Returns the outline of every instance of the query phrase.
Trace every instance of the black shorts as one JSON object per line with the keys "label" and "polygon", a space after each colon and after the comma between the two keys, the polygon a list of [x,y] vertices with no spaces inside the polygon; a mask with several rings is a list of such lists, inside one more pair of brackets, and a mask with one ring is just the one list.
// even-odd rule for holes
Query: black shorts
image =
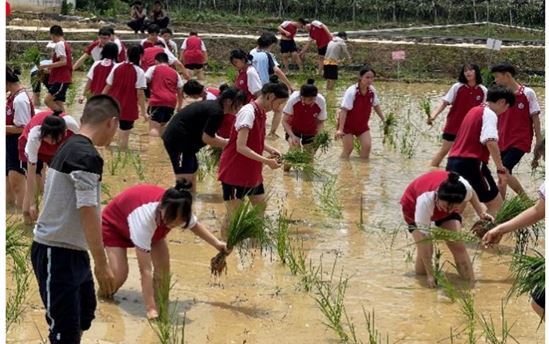
{"label": "black shorts", "polygon": [[171,161],[174,174],[194,174],[198,169],[198,160],[196,156],[196,153],[192,153],[179,151],[165,145],[165,147]]}
{"label": "black shorts", "polygon": [[123,120],[119,120],[119,129],[123,131],[131,130],[134,126],[134,122],[136,121]]}
{"label": "black shorts", "polygon": [[297,52],[297,47],[295,42],[292,38],[291,40],[280,40],[280,51],[282,54],[289,53]]}
{"label": "black shorts", "polygon": [[150,108],[151,120],[159,123],[162,124],[169,122],[169,121],[173,115],[175,109],[173,108],[162,106],[151,106]]}
{"label": "black shorts", "polygon": [[33,241],[31,249],[31,260],[35,276],[37,280],[41,299],[46,309],[46,320],[49,325],[49,335],[50,343],[79,343],[82,331],[88,330],[91,325],[97,305],[95,294],[93,277],[90,266],[90,260],[87,251],[74,250],[58,247],[47,246]]}
{"label": "black shorts", "polygon": [[324,70],[323,77],[328,80],[338,80],[338,65],[324,65],[323,68]]}
{"label": "black shorts", "polygon": [[442,139],[446,141],[453,142],[455,141],[456,137],[456,135],[455,134],[443,133],[442,135]]}
{"label": "black shorts", "polygon": [[483,162],[475,158],[471,158],[450,157],[447,161],[446,170],[456,172],[468,181],[477,194],[480,201],[484,203],[489,202],[496,198],[499,193],[499,189],[490,172],[487,165]]}
{"label": "black shorts", "polygon": [[184,65],[186,69],[195,70],[199,70],[203,68],[204,64],[186,64]]}
{"label": "black shorts", "polygon": [[25,171],[23,168],[22,163],[19,158],[18,144],[18,140],[20,136],[19,134],[14,134],[10,135],[6,135],[6,175],[7,177],[10,171],[15,171],[25,176]]}
{"label": "black shorts", "polygon": [[263,195],[265,192],[263,184],[261,184],[255,187],[248,187],[236,186],[224,183],[222,183],[223,195],[223,200],[226,201],[234,200],[238,199],[242,199],[247,196]]}
{"label": "black shorts", "polygon": [[54,101],[58,101],[65,102],[66,98],[66,94],[68,89],[70,85],[70,83],[54,83],[48,85],[48,91],[53,97]]}
{"label": "black shorts", "polygon": [[512,171],[514,167],[518,164],[523,156],[524,156],[525,152],[516,148],[510,148],[506,150],[501,152],[501,156],[502,162],[504,166],[509,172],[509,174],[512,174]]}
{"label": "black shorts", "polygon": [[[295,135],[300,138],[301,138],[301,143],[304,145],[313,143],[315,138],[315,135],[305,135],[299,134],[294,132],[294,136]],[[287,132],[285,135],[285,138],[288,142],[289,136],[289,135]]]}
{"label": "black shorts", "polygon": [[150,91],[149,87],[145,87],[147,88],[143,89],[145,97],[147,98],[145,99],[149,99],[151,95],[151,91]]}
{"label": "black shorts", "polygon": [[544,309],[545,309],[545,288],[539,293],[532,293],[531,296],[534,302],[539,306]]}
{"label": "black shorts", "polygon": [[[462,217],[460,214],[456,213],[452,213],[442,219],[435,221],[435,225],[438,227],[442,227],[440,226],[447,221],[454,220],[456,220],[462,223]],[[408,229],[409,233],[412,233],[415,229],[416,231],[417,227],[415,223],[411,223],[413,224],[408,224]]]}
{"label": "black shorts", "polygon": [[327,50],[327,46],[326,46],[322,48],[319,48],[317,49],[318,55],[323,56],[325,56]]}

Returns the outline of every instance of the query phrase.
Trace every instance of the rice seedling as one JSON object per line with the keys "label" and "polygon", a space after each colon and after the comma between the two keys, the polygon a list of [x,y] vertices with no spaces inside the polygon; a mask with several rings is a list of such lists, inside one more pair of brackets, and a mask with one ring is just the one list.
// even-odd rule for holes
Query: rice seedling
{"label": "rice seedling", "polygon": [[364,211],[363,204],[364,200],[363,199],[363,195],[360,196],[360,201],[359,218],[359,222],[360,228],[362,228],[364,223]]}
{"label": "rice seedling", "polygon": [[[367,312],[363,306],[362,308],[366,324],[368,335],[368,344],[382,344],[383,340],[382,335],[376,327],[375,322],[375,313],[373,308],[371,312]],[[387,334],[384,341],[388,344],[389,342],[389,336]]]}
{"label": "rice seedling", "polygon": [[306,176],[312,177],[313,176],[319,176],[320,174],[314,167],[314,158],[312,154],[305,150],[301,149],[296,149],[294,150],[290,150],[286,153],[281,156],[281,161],[284,165],[288,166],[292,169],[296,170],[298,173],[302,173]]}
{"label": "rice seedling", "polygon": [[410,116],[411,116],[410,110],[408,110],[405,122],[403,128],[400,133],[399,151],[403,155],[408,159],[410,159],[415,155],[415,151],[420,141],[417,138],[417,131],[412,124]]}
{"label": "rice seedling", "polygon": [[233,84],[235,81],[237,77],[237,73],[236,69],[232,68],[229,68],[224,70],[225,76],[226,76],[226,80],[228,84]]}
{"label": "rice seedling", "polygon": [[222,150],[212,147],[209,148],[200,150],[197,155],[197,158],[199,162],[198,179],[200,182],[204,179],[206,175],[217,172],[217,167],[219,163]]}
{"label": "rice seedling", "polygon": [[105,197],[101,197],[102,201],[100,203],[104,205],[107,204],[112,200],[113,196],[112,197],[110,186],[106,183],[102,182],[104,183],[101,183],[101,194],[107,196]]}
{"label": "rice seedling", "polygon": [[11,326],[18,322],[26,306],[24,305],[27,294],[29,290],[32,273],[28,265],[28,258],[29,244],[24,240],[22,225],[19,223],[14,223],[8,218],[6,229],[6,249],[7,265],[11,272],[5,276],[11,276],[14,283],[13,288],[6,289],[6,332],[8,332]]}
{"label": "rice seedling", "polygon": [[328,150],[332,141],[330,134],[326,131],[322,131],[316,135],[313,144],[314,151],[320,150],[322,154],[326,154]]}
{"label": "rice seedling", "polygon": [[320,188],[315,188],[315,193],[319,200],[320,206],[321,211],[325,212],[329,216],[335,218],[343,218],[342,207],[339,199],[337,195],[337,186],[336,188],[337,177],[333,175],[323,182]]}
{"label": "rice seedling", "polygon": [[510,269],[514,279],[513,285],[512,286],[508,293],[508,297],[515,296],[519,296],[524,294],[539,295],[545,291],[545,257],[539,252],[534,250],[534,256],[514,254]]}
{"label": "rice seedling", "polygon": [[77,89],[75,83],[70,83],[67,92],[66,105],[70,107],[71,106],[73,105],[77,95]]}
{"label": "rice seedling", "polygon": [[516,322],[509,326],[509,325],[505,317],[504,306],[504,302],[502,299],[501,306],[501,313],[500,317],[501,321],[501,331],[499,337],[491,314],[488,318],[483,315],[480,316],[480,324],[483,330],[483,335],[486,343],[493,344],[506,344],[511,338],[515,343],[519,343],[510,333]]}
{"label": "rice seedling", "polygon": [[353,140],[353,144],[354,150],[357,154],[360,154],[361,148],[361,144],[359,139],[358,138],[354,138]]}
{"label": "rice seedling", "polygon": [[171,280],[171,275],[167,274],[157,286],[156,300],[158,305],[159,317],[155,320],[149,321],[149,324],[153,330],[161,344],[184,344],[185,330],[185,312],[181,320],[178,311],[178,303],[176,302],[174,306],[170,308],[169,295],[174,285]]}
{"label": "rice seedling", "polygon": [[429,99],[427,98],[423,98],[419,103],[420,107],[427,119],[430,118],[431,114],[431,104]]}
{"label": "rice seedling", "polygon": [[146,180],[145,167],[139,153],[130,153],[132,152],[128,153],[131,158],[131,161],[137,175],[140,182],[144,182]]}
{"label": "rice seedling", "polygon": [[128,158],[128,154],[125,152],[123,152],[119,149],[115,150],[117,151],[111,154],[111,158],[109,161],[109,171],[111,175],[112,176],[117,175],[120,169],[126,166]]}
{"label": "rice seedling", "polygon": [[273,233],[275,238],[276,248],[278,256],[282,264],[285,265],[287,261],[290,247],[289,234],[288,230],[291,219],[287,216],[286,211],[281,209],[279,213]]}
{"label": "rice seedling", "polygon": [[471,231],[475,234],[480,238],[482,238],[486,232],[493,228],[497,225],[506,222],[511,219],[515,217],[525,210],[529,208],[535,204],[535,201],[531,199],[525,195],[518,195],[506,200],[494,218],[494,222],[490,222],[485,220],[479,220],[472,226]]}
{"label": "rice seedling", "polygon": [[396,116],[394,112],[389,112],[391,113],[388,113],[383,124],[383,138],[382,142],[383,144],[387,144],[392,147],[396,149],[396,145],[395,130],[396,129],[398,122],[397,124]]}
{"label": "rice seedling", "polygon": [[[227,247],[229,250],[238,247],[241,252],[250,248],[249,245],[244,245],[247,240],[253,244],[257,243],[262,248],[268,246],[270,240],[266,231],[266,222],[263,213],[264,208],[252,205],[250,201],[246,199],[238,207],[231,216],[227,232]],[[223,271],[226,271],[226,261],[227,253],[221,252],[212,258],[210,263],[211,273],[215,276],[220,276]]]}
{"label": "rice seedling", "polygon": [[480,244],[480,239],[476,236],[464,231],[458,231],[448,230],[441,228],[436,227],[429,229],[429,236],[424,241],[439,242],[446,242],[446,241],[467,243],[476,244]]}

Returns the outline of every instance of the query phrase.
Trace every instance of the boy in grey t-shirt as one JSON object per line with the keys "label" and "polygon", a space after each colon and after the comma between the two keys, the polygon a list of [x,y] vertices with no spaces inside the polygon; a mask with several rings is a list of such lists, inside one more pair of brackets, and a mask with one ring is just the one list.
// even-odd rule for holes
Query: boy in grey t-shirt
{"label": "boy in grey t-shirt", "polygon": [[338,64],[347,57],[349,61],[351,61],[351,57],[348,51],[347,46],[345,42],[347,39],[347,34],[344,32],[339,32],[328,44],[326,52],[324,59],[324,72],[323,76],[327,81],[327,90],[334,90],[335,82],[338,78]]}

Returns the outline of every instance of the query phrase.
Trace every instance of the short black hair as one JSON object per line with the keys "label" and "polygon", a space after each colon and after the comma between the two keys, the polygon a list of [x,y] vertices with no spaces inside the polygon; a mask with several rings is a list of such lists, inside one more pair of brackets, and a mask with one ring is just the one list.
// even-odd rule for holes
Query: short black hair
{"label": "short black hair", "polygon": [[153,45],[155,46],[159,46],[164,48],[167,46],[162,42],[164,41],[159,40]]}
{"label": "short black hair", "polygon": [[276,35],[270,32],[263,32],[257,40],[257,45],[261,48],[267,48],[272,45],[276,43],[277,43],[278,39],[277,39]]}
{"label": "short black hair", "polygon": [[191,96],[201,95],[202,94],[204,90],[204,86],[198,81],[194,79],[191,79],[184,84],[183,88],[183,92],[188,95]]}
{"label": "short black hair", "polygon": [[314,84],[315,80],[313,79],[308,79],[306,84],[302,85],[300,91],[300,96],[303,97],[316,97],[318,94],[318,89]]}
{"label": "short black hair", "polygon": [[104,45],[102,50],[101,53],[101,58],[104,59],[110,59],[116,61],[117,61],[119,52],[118,50],[118,46],[113,42],[109,42]]}
{"label": "short black hair", "polygon": [[283,83],[281,83],[276,75],[272,75],[269,79],[269,82],[263,85],[261,92],[263,95],[270,94],[274,94],[276,98],[283,99],[287,99],[289,96],[289,91],[287,85]]}
{"label": "short black hair", "polygon": [[303,25],[305,25],[309,23],[310,21],[306,19],[302,18],[299,18],[298,21],[299,22]]}
{"label": "short black hair", "polygon": [[118,101],[114,98],[108,95],[99,94],[101,95],[95,95],[88,99],[84,108],[81,120],[82,125],[88,124],[93,126],[104,122],[113,118],[119,118],[121,109]]}
{"label": "short black hair", "polygon": [[515,96],[512,90],[508,88],[503,86],[496,85],[489,88],[488,91],[486,99],[487,102],[496,102],[501,99],[505,99],[507,103],[510,107],[514,105],[515,101]]}
{"label": "short black hair", "polygon": [[166,53],[162,52],[155,55],[155,60],[161,63],[168,63],[169,61],[168,55]]}
{"label": "short black hair", "polygon": [[138,65],[140,64],[140,60],[144,50],[142,46],[140,45],[131,45],[127,50],[127,55],[128,61],[134,64],[134,65]]}
{"label": "short black hair", "polygon": [[475,72],[476,84],[478,85],[482,84],[482,76],[480,71],[480,67],[476,64],[472,64],[468,63],[470,64],[464,64],[461,69],[460,73],[458,77],[458,82],[459,82],[463,84],[467,84],[467,80],[465,76],[465,70],[474,70]]}
{"label": "short black hair", "polygon": [[237,59],[242,60],[246,62],[250,62],[251,61],[253,57],[241,49],[234,49],[236,50],[232,50],[230,54],[230,61],[234,60],[232,59]]}
{"label": "short black hair", "polygon": [[342,32],[338,32],[336,36],[337,36],[345,40],[347,40],[347,33],[344,31],[340,31]]}
{"label": "short black hair", "polygon": [[189,34],[189,36],[196,36],[199,34],[197,32],[193,31],[192,30]]}
{"label": "short black hair", "polygon": [[147,31],[148,34],[152,34],[154,33],[159,34],[160,32],[160,28],[159,26],[155,24],[152,24],[148,26]]}
{"label": "short black hair", "polygon": [[98,36],[112,36],[114,30],[110,27],[103,27],[99,29]]}
{"label": "short black hair", "polygon": [[49,33],[56,36],[64,36],[63,30],[61,26],[57,25],[54,25],[50,27]]}
{"label": "short black hair", "polygon": [[368,65],[367,65],[363,67],[362,68],[359,73],[360,78],[361,77],[368,72],[372,72],[376,77],[376,73],[372,67]]}
{"label": "short black hair", "polygon": [[515,68],[512,64],[508,63],[501,63],[493,66],[492,67],[490,71],[492,72],[490,73],[498,73],[496,72],[503,73],[509,73],[514,77],[516,74],[517,73]]}
{"label": "short black hair", "polygon": [[160,35],[162,35],[166,33],[171,34],[169,35],[173,35],[173,31],[169,28],[164,28],[160,30]]}
{"label": "short black hair", "polygon": [[15,68],[13,69],[8,66],[6,66],[6,82],[12,83],[16,83],[20,82],[19,75],[21,75],[21,71],[17,68]]}

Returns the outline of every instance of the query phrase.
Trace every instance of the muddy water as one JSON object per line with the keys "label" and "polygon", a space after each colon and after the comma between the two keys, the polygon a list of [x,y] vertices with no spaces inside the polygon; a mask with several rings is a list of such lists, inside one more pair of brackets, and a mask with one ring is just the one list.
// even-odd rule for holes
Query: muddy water
{"label": "muddy water", "polygon": [[[398,200],[408,182],[428,169],[429,160],[438,148],[438,139],[443,123],[442,117],[433,129],[426,126],[418,105],[420,98],[431,97],[433,108],[449,85],[384,83],[378,82],[377,87],[385,114],[395,111],[401,124],[407,122],[414,132],[407,137],[417,146],[413,159],[405,159],[398,149],[382,146],[378,117],[371,118],[373,146],[371,159],[366,163],[355,158],[345,162],[339,161],[340,143],[334,143],[327,154],[318,157],[317,166],[337,176],[337,194],[343,207],[343,219],[333,219],[320,212],[317,192],[323,180],[307,181],[293,174],[266,169],[264,173],[266,189],[271,194],[268,213],[275,216],[282,207],[289,211],[296,222],[291,226],[292,240],[297,245],[302,240],[307,259],[317,266],[322,262],[325,270],[330,270],[333,262],[337,259],[335,278],[342,272],[350,277],[345,302],[348,314],[355,324],[358,337],[368,341],[362,306],[366,311],[375,310],[375,327],[393,343],[449,343],[450,332],[457,333],[465,327],[465,317],[461,314],[457,303],[451,303],[443,292],[426,288],[423,280],[415,278],[411,256],[415,255],[412,238],[403,227]],[[277,259],[275,253],[256,254],[254,259],[240,260],[237,253],[229,256],[229,273],[216,282],[209,275],[209,261],[216,251],[190,233],[177,230],[169,234],[171,267],[176,283],[171,295],[171,304],[178,304],[180,314],[186,313],[185,339],[189,343],[338,343],[337,337],[321,323],[325,321],[311,294],[302,291],[298,280]],[[155,335],[144,318],[145,310],[141,298],[138,268],[134,253],[129,251],[130,276],[115,298],[115,303],[100,303],[92,328],[84,336],[84,343],[158,343]],[[501,302],[512,282],[508,277],[509,255],[499,255],[469,246],[469,254],[474,257],[474,269],[478,281],[473,290],[476,312],[493,318],[497,329],[501,328]],[[131,140],[131,148],[138,149],[145,168],[146,181],[168,187],[173,180],[169,160],[159,140],[147,137],[145,123],[139,122]],[[511,298],[505,307],[505,318],[511,328],[511,334],[521,343],[544,343],[544,328],[538,329],[539,318],[531,311],[527,297]],[[225,212],[219,184],[213,175],[207,175],[198,186],[195,211],[201,221],[218,234],[220,222]],[[10,342],[36,342],[48,333],[42,307],[34,282],[23,321],[9,334]],[[112,154],[109,150],[101,150],[106,160],[104,179],[112,195],[140,181],[130,163],[113,176],[109,170]],[[540,179],[530,174],[528,167],[531,157],[527,156],[516,173],[530,193],[534,194]],[[328,96],[329,106],[333,109],[347,85],[340,85],[336,93]],[[445,268],[453,282],[460,284],[455,271],[448,262]],[[287,150],[285,141],[278,139],[269,142],[283,151]],[[441,244],[442,260],[452,261],[449,251]],[[364,226],[359,226],[361,196],[363,200]],[[469,208],[465,216],[467,227],[475,220]],[[466,343],[465,334],[461,334],[453,342]],[[403,140],[404,130],[400,124],[397,141]],[[544,107],[544,91],[538,88],[537,92]],[[217,78],[208,80],[213,86],[222,81]],[[503,246],[510,249],[513,243],[506,241]],[[74,106],[73,112],[79,112],[82,106]],[[543,250],[543,241],[538,248]]]}

